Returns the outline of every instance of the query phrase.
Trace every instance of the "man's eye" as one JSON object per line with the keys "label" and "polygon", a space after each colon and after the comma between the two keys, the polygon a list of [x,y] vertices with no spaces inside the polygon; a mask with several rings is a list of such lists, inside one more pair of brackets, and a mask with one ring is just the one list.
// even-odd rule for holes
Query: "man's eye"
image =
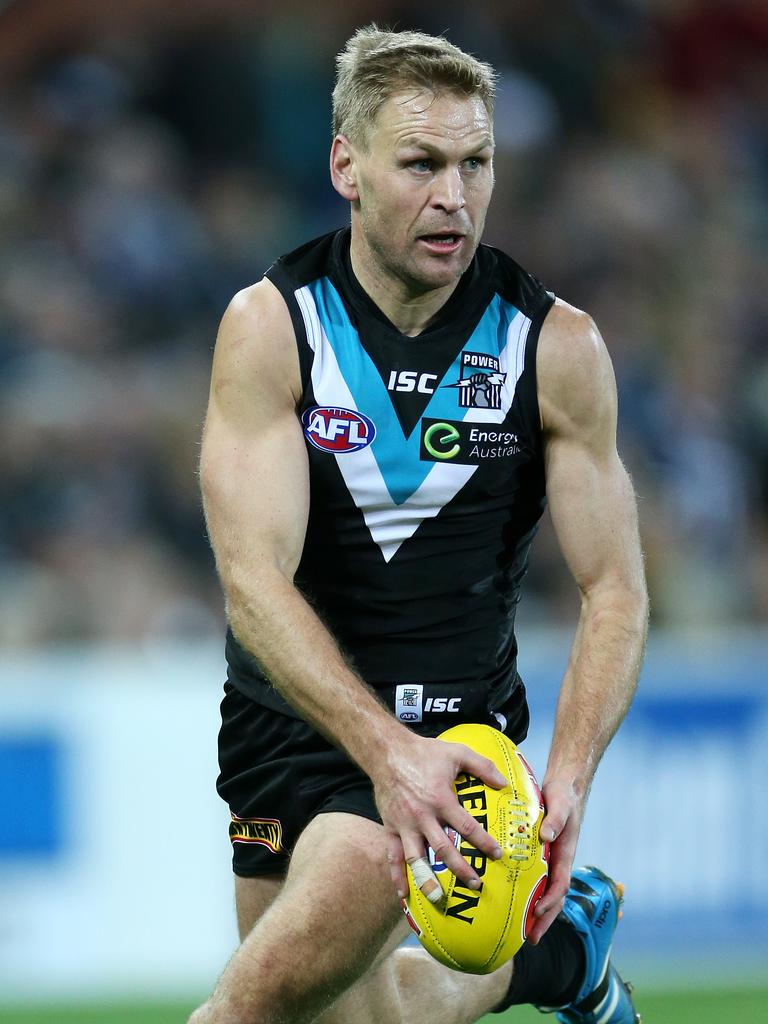
{"label": "man's eye", "polygon": [[481,166],[483,161],[480,158],[474,157],[472,158],[468,158],[465,162],[465,164],[469,170],[476,170]]}
{"label": "man's eye", "polygon": [[425,158],[417,160],[411,162],[411,167],[418,171],[428,171],[432,169],[433,163],[431,159]]}

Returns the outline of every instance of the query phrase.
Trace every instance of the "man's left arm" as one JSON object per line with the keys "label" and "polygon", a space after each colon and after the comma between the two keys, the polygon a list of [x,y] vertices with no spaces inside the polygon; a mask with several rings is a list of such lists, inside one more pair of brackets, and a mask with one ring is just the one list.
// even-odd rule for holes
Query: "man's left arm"
{"label": "man's left arm", "polygon": [[552,521],[564,556],[581,594],[581,612],[569,661],[561,687],[549,759],[542,787],[547,811],[541,827],[542,838],[552,839],[549,885],[536,911],[537,921],[530,938],[537,943],[561,908],[567,890],[586,800],[598,762],[629,708],[637,683],[647,631],[648,604],[633,487],[616,451],[617,398],[612,365],[601,336],[589,316],[559,301],[548,314],[542,329],[537,356],[538,393],[544,439],[547,492]]}

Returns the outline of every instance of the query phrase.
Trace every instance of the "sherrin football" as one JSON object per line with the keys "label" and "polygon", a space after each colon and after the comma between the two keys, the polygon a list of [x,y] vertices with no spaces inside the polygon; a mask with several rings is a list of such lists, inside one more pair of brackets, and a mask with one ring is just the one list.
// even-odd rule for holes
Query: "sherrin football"
{"label": "sherrin football", "polygon": [[446,730],[438,738],[444,741],[462,743],[492,760],[510,782],[506,788],[497,791],[471,775],[462,772],[453,783],[459,802],[498,842],[504,852],[500,860],[494,861],[466,843],[451,828],[445,830],[482,881],[481,889],[470,890],[428,850],[431,865],[443,889],[444,899],[433,905],[419,889],[408,866],[409,894],[403,902],[406,916],[423,947],[436,959],[452,969],[475,974],[490,973],[515,956],[533,925],[533,911],[547,884],[549,844],[539,842],[539,828],[544,816],[543,798],[532,771],[515,744],[497,729],[481,724],[462,724]]}

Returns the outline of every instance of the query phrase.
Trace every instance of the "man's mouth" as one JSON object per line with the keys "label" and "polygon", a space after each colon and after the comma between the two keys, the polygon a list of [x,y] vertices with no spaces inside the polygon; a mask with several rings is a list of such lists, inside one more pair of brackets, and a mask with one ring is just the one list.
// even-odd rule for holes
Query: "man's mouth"
{"label": "man's mouth", "polygon": [[462,241],[464,236],[460,234],[444,233],[443,232],[419,236],[419,240],[434,252],[439,252],[452,253],[458,249]]}

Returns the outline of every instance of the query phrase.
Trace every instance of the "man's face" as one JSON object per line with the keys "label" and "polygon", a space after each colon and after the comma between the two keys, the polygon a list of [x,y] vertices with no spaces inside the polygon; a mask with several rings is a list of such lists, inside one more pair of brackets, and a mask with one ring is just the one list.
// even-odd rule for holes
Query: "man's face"
{"label": "man's face", "polygon": [[493,185],[493,138],[491,121],[480,97],[463,97],[450,93],[435,94],[414,87],[394,94],[380,108],[374,123],[368,128],[368,151],[353,146],[358,202],[353,204],[353,219],[357,217],[365,245],[376,266],[372,268],[402,282],[410,293],[419,294],[454,283],[468,267],[481,237]]}

